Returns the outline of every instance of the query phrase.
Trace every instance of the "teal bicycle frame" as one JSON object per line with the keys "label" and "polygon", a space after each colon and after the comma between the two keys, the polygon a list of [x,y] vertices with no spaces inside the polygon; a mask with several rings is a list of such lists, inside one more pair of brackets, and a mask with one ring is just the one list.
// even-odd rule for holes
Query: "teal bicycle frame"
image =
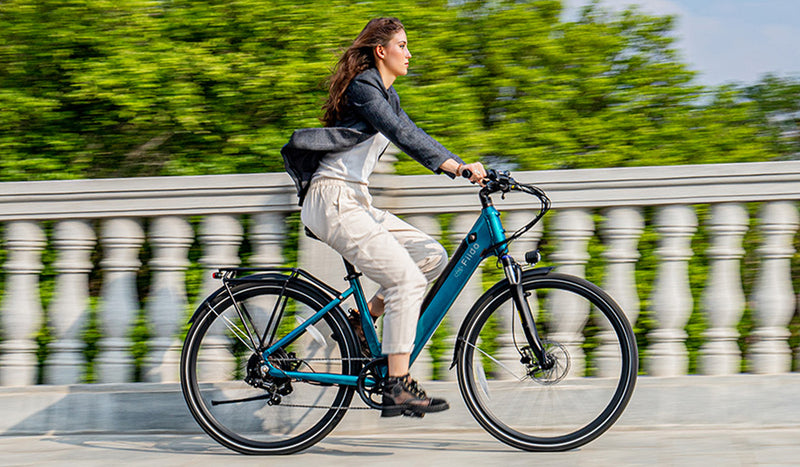
{"label": "teal bicycle frame", "polygon": [[[499,212],[489,203],[485,202],[480,215],[449,261],[444,271],[426,296],[421,308],[421,315],[418,321],[415,343],[410,359],[412,365],[427,342],[431,337],[468,281],[484,258],[491,256],[503,257],[507,255],[507,247],[505,231],[501,222]],[[274,367],[267,357],[278,350],[287,346],[299,337],[308,327],[313,325],[351,296],[353,296],[359,310],[367,310],[367,303],[359,277],[351,265],[347,264],[348,274],[346,278],[350,287],[285,336],[264,350],[263,355],[271,376],[324,384],[357,386],[358,375],[346,375],[282,370]],[[359,313],[372,356],[380,356],[382,352],[370,313]]]}

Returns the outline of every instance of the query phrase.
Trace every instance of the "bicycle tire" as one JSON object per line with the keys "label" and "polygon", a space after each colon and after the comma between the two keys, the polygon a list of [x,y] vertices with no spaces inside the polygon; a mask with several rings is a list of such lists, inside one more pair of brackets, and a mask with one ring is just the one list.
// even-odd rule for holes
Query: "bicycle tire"
{"label": "bicycle tire", "polygon": [[[537,369],[521,329],[518,315],[512,304],[512,289],[507,281],[501,281],[480,298],[466,317],[459,334],[459,348],[457,355],[459,388],[467,407],[481,426],[497,439],[513,447],[528,451],[564,451],[579,447],[595,439],[611,427],[623,412],[633,393],[638,369],[638,352],[631,326],[619,306],[599,287],[583,279],[559,273],[544,273],[529,269],[522,275],[521,284],[537,321],[537,329],[548,353],[556,359],[556,366],[548,371]],[[587,321],[586,326],[572,324],[572,330],[565,330],[561,323],[583,319]],[[506,322],[505,333],[498,336],[496,323],[498,319]],[[583,313],[564,314],[564,310],[583,310]]]}
{"label": "bicycle tire", "polygon": [[[354,387],[321,385],[283,380],[261,376],[260,384],[275,384],[270,388],[258,387],[244,380],[254,374],[262,350],[296,327],[299,321],[324,307],[332,299],[315,286],[296,278],[289,281],[288,277],[274,274],[272,278],[236,284],[231,290],[237,301],[252,317],[251,321],[259,335],[265,335],[273,312],[281,318],[275,321],[275,335],[257,353],[245,346],[248,339],[234,335],[234,331],[247,334],[227,291],[221,291],[200,306],[185,339],[180,366],[182,392],[192,415],[207,434],[224,446],[240,453],[262,455],[290,454],[308,448],[323,439],[341,420],[346,413],[354,393]],[[337,307],[308,329],[276,359],[275,365],[301,365],[300,370],[357,375],[360,368],[354,337],[342,310]],[[282,293],[285,301],[276,308],[275,304]],[[281,401],[277,405],[269,394],[277,394]],[[289,394],[278,393],[277,386]]]}

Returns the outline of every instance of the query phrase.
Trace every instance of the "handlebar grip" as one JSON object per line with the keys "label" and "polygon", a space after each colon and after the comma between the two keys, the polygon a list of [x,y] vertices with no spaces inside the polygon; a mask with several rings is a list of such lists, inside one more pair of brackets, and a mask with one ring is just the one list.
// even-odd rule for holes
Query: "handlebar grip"
{"label": "handlebar grip", "polygon": [[468,179],[472,178],[472,174],[471,170],[467,169],[463,169],[465,170],[462,170],[462,177]]}

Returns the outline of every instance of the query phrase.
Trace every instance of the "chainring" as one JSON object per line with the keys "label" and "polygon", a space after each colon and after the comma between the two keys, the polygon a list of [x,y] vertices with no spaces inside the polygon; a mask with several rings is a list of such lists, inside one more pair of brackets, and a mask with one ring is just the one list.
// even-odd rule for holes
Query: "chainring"
{"label": "chainring", "polygon": [[374,409],[382,409],[383,384],[387,373],[387,368],[388,362],[387,358],[383,357],[371,361],[365,365],[359,374],[357,381],[357,390],[359,395],[366,405]]}

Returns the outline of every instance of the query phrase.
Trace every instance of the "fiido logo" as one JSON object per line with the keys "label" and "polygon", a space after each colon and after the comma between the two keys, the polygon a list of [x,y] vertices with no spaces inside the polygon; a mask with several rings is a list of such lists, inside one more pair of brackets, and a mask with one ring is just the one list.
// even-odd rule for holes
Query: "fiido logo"
{"label": "fiido logo", "polygon": [[459,277],[469,265],[472,261],[474,256],[480,251],[481,245],[477,242],[475,242],[470,245],[468,249],[459,262],[454,272],[454,277]]}

